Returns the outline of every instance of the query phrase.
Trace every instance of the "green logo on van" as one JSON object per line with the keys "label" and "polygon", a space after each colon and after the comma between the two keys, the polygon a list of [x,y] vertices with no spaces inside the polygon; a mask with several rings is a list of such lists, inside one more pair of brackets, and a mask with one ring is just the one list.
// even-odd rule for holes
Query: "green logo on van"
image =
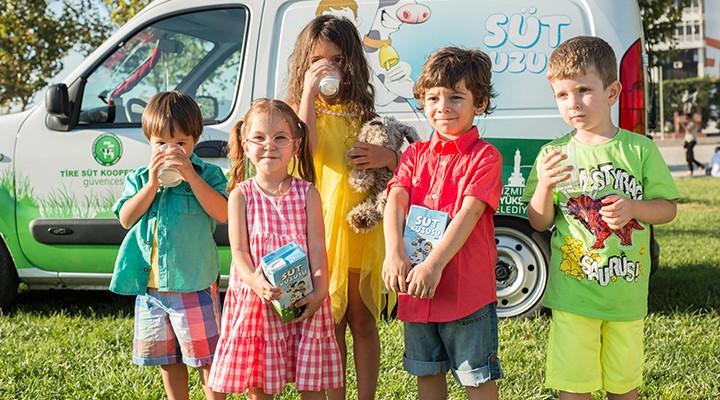
{"label": "green logo on van", "polygon": [[115,164],[120,160],[122,153],[122,144],[119,138],[115,135],[106,133],[97,137],[93,144],[93,157],[98,163],[104,166],[110,166]]}

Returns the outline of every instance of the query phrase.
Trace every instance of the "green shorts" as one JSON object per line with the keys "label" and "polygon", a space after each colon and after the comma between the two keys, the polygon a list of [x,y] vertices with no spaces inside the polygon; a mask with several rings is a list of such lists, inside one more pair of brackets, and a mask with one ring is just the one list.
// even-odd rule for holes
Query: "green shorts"
{"label": "green shorts", "polygon": [[546,368],[546,387],[572,393],[589,393],[602,389],[614,394],[626,393],[640,386],[644,361],[643,346],[643,320],[611,322],[599,320],[553,309],[548,345]]}

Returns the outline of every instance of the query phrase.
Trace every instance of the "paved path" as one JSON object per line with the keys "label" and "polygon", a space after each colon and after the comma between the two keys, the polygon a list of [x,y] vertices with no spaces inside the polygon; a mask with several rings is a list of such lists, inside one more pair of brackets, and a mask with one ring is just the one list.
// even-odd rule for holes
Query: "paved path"
{"label": "paved path", "polygon": [[[668,165],[672,175],[677,178],[687,178],[688,167],[685,158],[685,153],[682,139],[665,139],[655,138],[655,142]],[[720,146],[720,135],[715,135],[707,136],[698,138],[698,143],[695,147],[694,151],[696,160],[706,165],[713,154],[716,147]],[[699,172],[696,168],[693,177],[697,177],[704,176],[704,172]]]}

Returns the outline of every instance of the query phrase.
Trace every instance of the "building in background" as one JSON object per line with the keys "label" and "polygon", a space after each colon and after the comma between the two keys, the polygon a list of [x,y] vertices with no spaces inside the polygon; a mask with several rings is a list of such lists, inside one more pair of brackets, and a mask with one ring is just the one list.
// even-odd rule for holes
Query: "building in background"
{"label": "building in background", "polygon": [[[662,79],[682,79],[707,76],[712,77],[720,77],[720,0],[691,0],[690,5],[684,8],[682,20],[676,28],[675,34],[677,54],[671,59],[665,60],[662,65]],[[667,50],[668,44],[658,44],[658,50]]]}
{"label": "building in background", "polygon": [[704,71],[706,76],[716,78],[720,76],[720,0],[704,0],[705,6],[704,16],[705,48],[705,66]]}

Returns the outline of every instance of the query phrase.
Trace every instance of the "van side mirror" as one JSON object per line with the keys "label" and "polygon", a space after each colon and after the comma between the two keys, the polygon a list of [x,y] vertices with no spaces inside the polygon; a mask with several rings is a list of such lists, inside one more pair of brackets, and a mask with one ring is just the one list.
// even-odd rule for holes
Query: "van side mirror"
{"label": "van side mirror", "polygon": [[217,98],[210,96],[196,96],[195,100],[199,107],[202,113],[204,121],[212,121],[217,119],[218,115],[218,103]]}
{"label": "van side mirror", "polygon": [[68,87],[63,83],[50,85],[47,89],[45,95],[45,107],[49,116],[56,118],[63,124],[67,125],[69,118],[69,106]]}
{"label": "van side mirror", "polygon": [[69,100],[68,89],[64,83],[60,83],[58,84],[54,84],[48,87],[45,94],[45,106],[47,113],[45,120],[47,127],[52,130],[59,131],[70,131],[70,120],[71,108]]}

